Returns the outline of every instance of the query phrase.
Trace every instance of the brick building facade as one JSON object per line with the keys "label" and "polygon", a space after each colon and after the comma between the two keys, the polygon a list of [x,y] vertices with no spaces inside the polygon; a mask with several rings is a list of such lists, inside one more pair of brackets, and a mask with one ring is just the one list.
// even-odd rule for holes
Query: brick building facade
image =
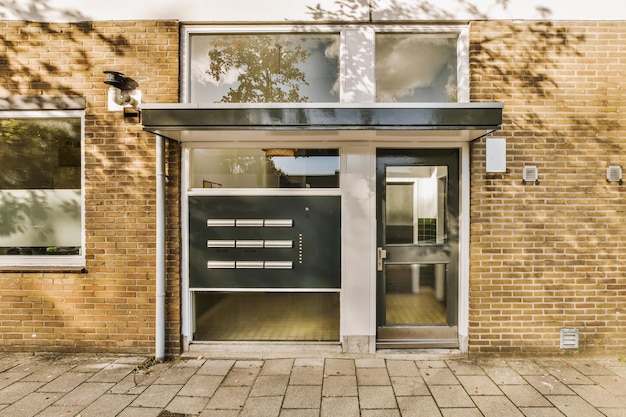
{"label": "brick building facade", "polygon": [[[459,268],[468,281],[459,285],[460,350],[471,353],[560,354],[560,330],[572,328],[578,330],[579,347],[572,352],[618,352],[626,345],[626,265],[622,260],[626,239],[624,186],[605,179],[608,166],[626,166],[625,106],[626,24],[622,21],[514,21],[478,20],[468,23],[469,102],[504,104],[500,128],[492,134],[506,138],[506,172],[486,172],[486,136],[458,145],[470,164],[464,167],[467,201],[459,203],[467,218],[466,255],[460,254]],[[147,109],[181,101],[183,25],[176,20],[98,21],[71,23],[38,23],[8,20],[0,22],[0,41],[6,52],[0,52],[0,117],[6,112],[60,109],[84,110],[84,265],[71,266],[0,263],[0,350],[18,352],[100,352],[146,354],[153,352],[157,322],[155,315],[156,275],[156,131],[107,109],[107,86],[103,82],[103,71],[114,69],[129,75],[138,83]],[[176,354],[187,348],[193,336],[184,323],[194,321],[188,284],[186,241],[187,195],[185,189],[185,153],[194,150],[175,140],[166,140],[166,252],[165,333],[167,354]],[[368,305],[376,303],[375,271],[363,292],[353,297],[355,284],[343,274],[340,296],[339,334],[345,350],[372,351],[376,343],[376,321],[372,312],[364,325],[351,327],[347,298],[366,296]],[[367,268],[375,269],[375,241],[351,255],[351,241],[342,238],[341,274],[352,268],[350,261],[361,255]],[[376,156],[376,149],[391,146],[374,142],[363,145],[347,138],[340,151]],[[530,164],[538,170],[538,182],[522,182],[523,169]],[[345,200],[356,183],[348,177],[337,193]],[[344,339],[353,335],[369,337],[365,348]],[[400,148],[422,146],[395,138],[391,143]],[[375,195],[364,203],[375,218]],[[349,234],[352,226],[343,225],[342,233]]]}
{"label": "brick building facade", "polygon": [[[85,238],[86,256],[84,267],[5,266],[1,269],[2,287],[0,301],[0,343],[4,351],[33,352],[43,351],[149,353],[154,347],[155,241],[155,158],[154,136],[143,131],[139,123],[126,123],[119,114],[107,112],[106,94],[107,86],[102,83],[103,71],[112,66],[130,71],[141,70],[147,77],[138,81],[155,86],[143,90],[146,100],[153,102],[178,100],[178,23],[162,21],[69,23],[49,24],[5,21],[1,23],[4,50],[1,70],[5,109],[51,109],[58,97],[83,97],[85,101]],[[168,346],[173,353],[180,351],[180,295],[178,245],[179,237],[176,198],[171,198],[168,237],[170,254],[168,289]],[[167,191],[175,197],[178,192],[178,148],[174,146],[168,150],[170,185]],[[13,104],[16,97],[23,97],[24,103]]]}
{"label": "brick building facade", "polygon": [[[620,260],[623,247],[624,188],[617,184],[607,182],[605,172],[609,165],[625,165],[624,116],[626,109],[621,91],[624,87],[624,22],[567,21],[563,22],[473,22],[472,27],[472,99],[506,102],[502,134],[508,138],[508,171],[505,175],[485,173],[483,140],[472,145],[470,341],[471,350],[479,352],[553,352],[559,349],[559,329],[566,327],[580,328],[580,347],[590,351],[618,350],[624,346],[624,263]],[[537,165],[539,174],[539,185],[521,184],[524,164]]]}

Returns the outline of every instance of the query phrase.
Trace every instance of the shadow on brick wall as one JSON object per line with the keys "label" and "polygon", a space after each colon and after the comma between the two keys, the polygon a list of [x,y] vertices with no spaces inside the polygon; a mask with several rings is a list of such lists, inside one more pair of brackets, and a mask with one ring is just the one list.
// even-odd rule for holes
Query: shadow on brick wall
{"label": "shadow on brick wall", "polygon": [[[86,243],[86,273],[64,271],[60,273],[36,272],[17,272],[11,275],[11,285],[2,289],[0,316],[19,308],[24,312],[14,326],[25,331],[5,330],[12,335],[0,339],[0,350],[96,352],[150,353],[153,345],[155,274],[155,170],[156,164],[154,135],[144,132],[140,124],[125,123],[121,113],[107,111],[107,87],[102,70],[140,71],[144,100],[176,102],[178,88],[177,60],[178,48],[178,22],[94,22],[74,11],[54,9],[49,0],[0,0],[0,97],[36,97],[40,108],[53,108],[59,97],[82,97],[86,103],[84,144]],[[178,259],[167,264],[170,272],[167,290],[169,318],[168,349],[179,351],[180,329],[173,329],[179,322]],[[180,155],[178,145],[167,143],[168,195],[178,195],[178,171]],[[180,225],[177,217],[168,223],[168,241],[176,242],[179,231],[169,225]],[[154,80],[165,66],[168,70],[167,80],[158,83]],[[17,218],[33,214],[13,203],[12,208],[21,212]],[[0,220],[0,234],[13,232]],[[35,315],[25,306],[26,302],[43,313]],[[52,15],[57,23],[44,23]],[[167,250],[178,251],[178,242]],[[37,206],[44,212],[47,206],[42,203]]]}

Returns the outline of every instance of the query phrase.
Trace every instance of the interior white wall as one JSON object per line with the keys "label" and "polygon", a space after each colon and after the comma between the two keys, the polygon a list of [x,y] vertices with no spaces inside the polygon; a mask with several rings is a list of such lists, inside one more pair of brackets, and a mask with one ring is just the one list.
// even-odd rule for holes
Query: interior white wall
{"label": "interior white wall", "polygon": [[626,3],[610,0],[509,0],[505,2],[501,0],[294,0],[287,1],[281,0],[228,0],[153,0],[149,2],[120,0],[95,1],[75,0],[21,0],[0,3],[0,19],[42,21],[129,20],[158,19],[170,19],[188,22],[230,22],[234,23],[267,22],[281,23],[288,22],[323,22],[432,21],[460,21],[490,19],[604,20],[626,20]]}

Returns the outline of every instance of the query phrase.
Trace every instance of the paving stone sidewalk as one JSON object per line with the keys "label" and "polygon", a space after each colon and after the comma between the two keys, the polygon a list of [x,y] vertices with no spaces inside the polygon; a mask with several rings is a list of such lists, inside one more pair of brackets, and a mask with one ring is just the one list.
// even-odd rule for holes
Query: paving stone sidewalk
{"label": "paving stone sidewalk", "polygon": [[418,355],[392,356],[375,355],[354,357],[339,354],[326,357],[301,355],[297,357],[212,359],[201,356],[186,356],[155,364],[141,357],[47,356],[17,356],[0,354],[0,416],[7,417],[287,417],[395,417],[399,416],[488,417],[622,417],[626,416],[626,363],[617,356],[600,358],[472,359],[462,356],[422,358]]}

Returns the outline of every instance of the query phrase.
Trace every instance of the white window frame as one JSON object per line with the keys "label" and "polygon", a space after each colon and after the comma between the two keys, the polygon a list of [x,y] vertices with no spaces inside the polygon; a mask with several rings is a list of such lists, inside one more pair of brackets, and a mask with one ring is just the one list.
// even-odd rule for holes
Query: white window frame
{"label": "white window frame", "polygon": [[80,198],[81,206],[81,238],[80,253],[77,255],[0,255],[0,269],[8,267],[36,267],[40,268],[51,267],[84,267],[86,260],[85,251],[86,247],[85,218],[85,111],[81,110],[39,110],[35,111],[26,110],[22,111],[0,111],[0,119],[22,119],[31,118],[35,119],[66,118],[80,118],[81,122],[81,194]]}
{"label": "white window frame", "polygon": [[457,103],[464,103],[469,102],[469,33],[469,27],[466,25],[422,25],[417,26],[413,25],[395,25],[391,26],[377,26],[375,29],[375,35],[380,34],[407,33],[440,34],[443,36],[451,34],[458,34],[457,47],[457,88],[458,90]]}
{"label": "white window frame", "polygon": [[[342,63],[344,59],[343,37],[342,28],[337,26],[317,26],[309,28],[302,26],[255,26],[251,25],[225,26],[185,25],[181,31],[180,65],[181,81],[180,103],[189,103],[191,94],[190,89],[191,58],[190,55],[190,35],[206,34],[211,35],[263,34],[267,33],[272,34],[282,34],[286,35],[295,34],[315,34],[324,35],[339,34],[340,38],[339,71],[339,77],[343,80],[342,67]],[[342,85],[339,92],[340,103],[343,95]],[[249,105],[252,103],[240,103]],[[289,103],[283,103],[288,107]]]}
{"label": "white window frame", "polygon": [[[375,38],[377,34],[392,33],[456,34],[458,35],[457,48],[457,74],[458,92],[457,103],[469,102],[469,25],[396,25],[346,25],[342,26],[312,25],[273,25],[269,26],[239,25],[197,25],[191,24],[182,26],[181,35],[180,63],[181,85],[180,103],[188,103],[190,98],[190,84],[191,62],[189,43],[190,35],[201,34],[231,35],[241,34],[270,33],[295,34],[301,33],[322,34],[340,34],[339,72],[340,80],[339,103],[376,103],[375,68]],[[359,48],[360,59],[354,61],[348,52],[348,48]],[[252,106],[252,103],[240,103],[241,106]],[[284,107],[291,107],[291,103],[284,103]],[[369,62],[364,67],[361,62]]]}
{"label": "white window frame", "polygon": [[[461,153],[460,194],[461,202],[460,223],[458,323],[460,351],[467,351],[468,330],[469,250],[469,144],[464,142],[413,142],[390,133],[386,141],[374,136],[364,135],[362,131],[344,132],[337,136],[325,134],[311,133],[293,138],[273,133],[261,135],[253,135],[259,132],[222,132],[216,134],[208,131],[205,141],[183,145],[181,166],[182,260],[188,256],[187,198],[192,194],[234,194],[247,193],[263,195],[275,195],[287,192],[336,194],[342,196],[342,265],[358,263],[361,267],[357,270],[342,268],[340,300],[340,338],[353,335],[370,337],[370,350],[375,351],[376,318],[375,313],[376,293],[375,253],[376,245],[375,195],[373,189],[375,181],[377,147],[439,148],[458,147]],[[262,147],[283,145],[288,140],[289,146],[340,148],[340,189],[287,190],[283,189],[189,189],[189,153],[193,147]],[[457,76],[458,90],[457,103],[470,102],[469,61],[469,26],[462,24],[442,25],[392,24],[386,25],[356,24],[338,26],[310,25],[289,26],[285,25],[262,26],[248,25],[183,25],[181,32],[181,103],[188,103],[190,78],[189,34],[289,33],[340,33],[340,101],[339,105],[357,103],[363,107],[385,105],[376,101],[374,49],[376,34],[398,32],[436,34],[457,34]],[[186,262],[182,264],[182,330],[185,347],[193,341],[193,314]],[[369,296],[369,315],[360,314],[356,320],[348,306],[354,307],[355,296],[362,297],[364,293]],[[365,252],[346,252],[349,243],[347,234],[359,229],[359,236],[368,248]],[[345,219],[349,212],[363,212],[368,222],[367,227]],[[252,102],[228,105],[247,108],[256,106]],[[352,56],[347,51],[359,48],[359,57]],[[293,108],[293,103],[280,103],[277,107]],[[363,277],[367,277],[369,291],[364,289]],[[188,104],[195,107],[198,103]],[[225,141],[232,137],[232,142]]]}
{"label": "white window frame", "polygon": [[[194,322],[195,318],[192,293],[199,290],[191,290],[189,282],[189,268],[187,260],[189,259],[189,197],[198,196],[237,196],[241,195],[252,196],[282,196],[286,195],[297,196],[342,196],[342,190],[341,185],[344,180],[344,171],[345,158],[342,145],[330,142],[304,141],[290,141],[288,145],[300,148],[324,149],[338,149],[340,161],[339,188],[192,188],[190,184],[191,153],[196,149],[209,147],[213,149],[260,149],[267,146],[285,147],[285,143],[277,142],[260,142],[252,141],[233,142],[211,141],[207,140],[206,142],[189,143],[182,146],[181,159],[181,236],[182,240],[181,255],[182,262],[181,269],[181,282],[183,290],[181,294],[182,322],[182,334],[184,338],[184,345],[187,346],[191,343],[202,343],[193,339]],[[343,288],[321,289],[281,288],[283,289],[272,289],[273,292],[338,292],[342,298]],[[205,290],[209,292],[233,291],[233,288],[214,288]],[[243,292],[266,291],[269,289],[247,289]],[[341,235],[344,236],[343,221]],[[342,284],[344,271],[342,267]],[[344,243],[342,238],[342,248]]]}

